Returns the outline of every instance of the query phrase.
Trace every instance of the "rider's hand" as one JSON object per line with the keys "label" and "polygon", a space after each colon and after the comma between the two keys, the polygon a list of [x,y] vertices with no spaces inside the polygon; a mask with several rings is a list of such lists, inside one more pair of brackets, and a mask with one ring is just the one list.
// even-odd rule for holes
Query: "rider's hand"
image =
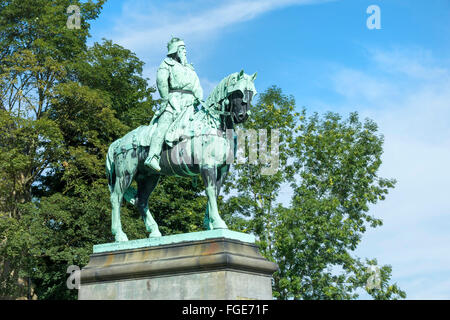
{"label": "rider's hand", "polygon": [[194,102],[194,107],[196,110],[196,111],[200,109],[199,106],[200,104],[201,106],[201,100],[197,98],[196,98]]}

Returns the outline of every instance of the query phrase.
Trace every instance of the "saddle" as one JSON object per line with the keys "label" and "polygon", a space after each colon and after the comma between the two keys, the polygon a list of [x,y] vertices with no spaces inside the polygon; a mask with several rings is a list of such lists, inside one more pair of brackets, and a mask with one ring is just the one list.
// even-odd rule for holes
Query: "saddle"
{"label": "saddle", "polygon": [[[212,134],[216,134],[216,128],[210,125],[210,121],[205,121],[207,113],[203,110],[197,111],[196,113],[194,106],[191,105],[183,110],[176,118],[169,127],[165,135],[165,142],[170,147],[182,140],[196,136]],[[126,134],[115,147],[114,154],[118,154],[139,147],[139,146],[144,147],[150,146],[151,138],[158,126],[158,122],[157,119],[153,119],[149,125],[144,125],[137,128]]]}

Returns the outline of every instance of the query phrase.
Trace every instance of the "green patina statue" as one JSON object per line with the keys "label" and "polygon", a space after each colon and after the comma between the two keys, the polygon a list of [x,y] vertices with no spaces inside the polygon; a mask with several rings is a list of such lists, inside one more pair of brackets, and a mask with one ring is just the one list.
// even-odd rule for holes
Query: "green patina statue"
{"label": "green patina statue", "polygon": [[154,117],[158,124],[158,129],[151,138],[150,151],[148,157],[144,164],[158,171],[161,170],[159,163],[161,150],[165,134],[167,130],[180,113],[187,107],[191,105],[197,106],[203,98],[203,91],[200,85],[198,77],[192,65],[187,63],[185,44],[180,38],[172,38],[168,45],[168,57],[163,60],[157,72],[157,87],[163,102],[161,109]]}
{"label": "green patina statue", "polygon": [[[112,143],[109,148],[106,161],[106,167],[112,207],[112,232],[116,241],[128,241],[127,236],[122,230],[120,218],[120,206],[123,199],[137,206],[150,237],[160,237],[161,233],[148,208],[148,198],[156,186],[161,175],[188,176],[201,176],[204,183],[208,200],[204,221],[204,226],[207,230],[228,228],[218,213],[217,200],[221,187],[230,167],[231,161],[236,154],[236,136],[234,130],[234,125],[245,121],[248,117],[248,110],[253,96],[257,93],[254,84],[256,73],[250,76],[243,72],[231,74],[222,80],[214,89],[205,102],[202,101],[203,93],[199,80],[192,66],[187,64],[185,45],[181,39],[173,38],[168,45],[168,57],[162,62],[157,74],[157,84],[163,103],[160,109],[154,116],[148,126],[141,126]],[[130,187],[133,178],[137,183],[137,191]]]}

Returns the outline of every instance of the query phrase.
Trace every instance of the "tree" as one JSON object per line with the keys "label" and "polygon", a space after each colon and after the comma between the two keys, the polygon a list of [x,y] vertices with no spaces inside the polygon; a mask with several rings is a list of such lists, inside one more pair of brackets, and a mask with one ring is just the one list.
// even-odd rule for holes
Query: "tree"
{"label": "tree", "polygon": [[[316,113],[306,118],[306,109],[296,113],[294,98],[283,95],[280,88],[272,87],[262,94],[257,105],[251,109],[252,117],[245,129],[278,129],[280,133],[280,169],[273,176],[260,175],[261,164],[255,165],[247,164],[237,165],[234,174],[228,184],[228,191],[232,190],[232,186],[240,186],[234,190],[235,195],[224,201],[222,207],[230,213],[229,220],[237,229],[252,231],[257,237],[263,256],[279,264],[279,269],[274,275],[274,296],[279,299],[353,299],[358,297],[357,288],[365,288],[368,280],[372,275],[368,269],[370,265],[376,265],[376,259],[363,261],[352,254],[367,228],[380,226],[382,221],[368,214],[369,206],[383,200],[389,189],[394,187],[395,180],[382,178],[377,175],[381,160],[383,137],[377,134],[377,125],[368,119],[361,123],[356,112],[351,114],[348,119],[343,120],[339,114],[328,112],[322,118]],[[379,274],[380,284],[365,290],[376,299],[388,299],[405,298],[405,293],[395,284],[389,285],[391,266],[381,266]],[[291,185],[293,193],[289,206],[277,201],[281,187]]]}
{"label": "tree", "polygon": [[1,254],[0,268],[2,265],[2,294],[7,294],[3,289],[13,287],[17,280],[16,276],[30,270],[31,260],[28,249],[31,243],[17,237],[29,238],[29,228],[22,220],[24,213],[22,206],[33,201],[33,187],[39,185],[41,180],[55,165],[61,155],[62,134],[56,122],[48,117],[54,91],[58,84],[63,83],[67,74],[67,67],[71,60],[84,50],[89,28],[88,21],[96,18],[104,1],[91,1],[87,3],[78,3],[82,13],[82,27],[79,31],[66,29],[67,16],[65,10],[74,1],[58,0],[50,2],[43,0],[32,0],[28,1],[12,0],[0,2],[0,151],[2,155],[0,163],[0,204]]}
{"label": "tree", "polygon": [[[67,74],[67,67],[73,59],[85,50],[89,27],[88,21],[96,18],[104,1],[79,3],[82,13],[82,28],[78,30],[71,30],[66,27],[67,16],[64,12],[73,1],[65,0],[54,1],[50,4],[44,0],[21,1],[20,0],[2,1],[0,8],[0,59],[0,107],[2,119],[8,123],[2,123],[2,134],[10,140],[3,140],[1,145],[17,155],[12,155],[16,166],[10,167],[8,179],[14,181],[14,188],[6,188],[12,192],[5,199],[13,200],[13,203],[23,203],[31,200],[31,187],[55,159],[59,157],[57,150],[60,138],[56,124],[47,117],[54,90],[58,84],[64,81]],[[16,208],[8,207],[6,211],[14,218],[19,214]],[[13,150],[17,138],[24,143]]]}

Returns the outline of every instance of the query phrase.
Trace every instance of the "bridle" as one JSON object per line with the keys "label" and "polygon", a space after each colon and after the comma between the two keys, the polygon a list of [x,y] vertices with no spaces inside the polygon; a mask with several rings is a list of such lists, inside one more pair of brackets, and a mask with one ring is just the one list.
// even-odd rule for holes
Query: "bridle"
{"label": "bridle", "polygon": [[[226,117],[230,116],[233,123],[234,125],[234,121],[232,116],[234,105],[233,103],[229,101],[231,95],[227,97],[226,97],[218,102],[213,103],[210,107],[205,106],[204,101],[200,101],[201,104],[206,111],[214,117],[221,116],[221,115]],[[253,93],[249,90],[244,90],[242,101],[248,105],[250,101],[252,94]],[[231,107],[229,111],[225,111],[228,104],[231,104]],[[249,110],[247,110],[248,114]]]}

